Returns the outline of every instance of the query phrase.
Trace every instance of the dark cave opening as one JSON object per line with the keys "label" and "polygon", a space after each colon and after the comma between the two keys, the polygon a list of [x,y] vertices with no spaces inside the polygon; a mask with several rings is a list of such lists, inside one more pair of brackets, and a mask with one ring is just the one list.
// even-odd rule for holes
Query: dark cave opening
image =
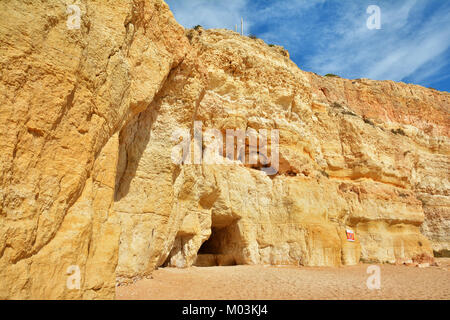
{"label": "dark cave opening", "polygon": [[199,267],[220,266],[225,266],[236,265],[236,262],[234,256],[230,251],[228,245],[228,241],[230,238],[229,230],[227,227],[218,229],[213,227],[211,231],[211,235],[201,246],[198,252],[196,261],[195,261],[194,265]]}
{"label": "dark cave opening", "polygon": [[212,228],[210,237],[202,244],[198,252],[198,254],[221,254],[221,242],[218,236],[217,230],[216,228]]}

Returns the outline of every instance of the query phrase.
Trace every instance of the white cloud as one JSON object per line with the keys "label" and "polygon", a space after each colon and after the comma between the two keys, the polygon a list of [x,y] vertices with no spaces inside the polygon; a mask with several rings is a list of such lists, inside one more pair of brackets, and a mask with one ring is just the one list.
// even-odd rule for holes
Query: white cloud
{"label": "white cloud", "polygon": [[[307,61],[310,69],[319,73],[335,73],[347,77],[364,77],[383,80],[387,79],[399,81],[412,76],[423,66],[434,60],[435,72],[439,72],[440,68],[436,67],[446,65],[436,59],[445,59],[444,53],[449,49],[450,29],[450,13],[442,11],[424,21],[418,20],[417,15],[412,20],[411,15],[412,10],[416,8],[416,13],[423,9],[423,7],[418,8],[417,0],[412,0],[402,4],[398,3],[382,7],[382,30],[369,30],[363,27],[346,32],[342,22],[338,22],[339,35],[327,47],[326,51],[318,54]],[[349,25],[356,26],[361,19],[357,14],[352,17],[346,17],[350,21]]]}
{"label": "white cloud", "polygon": [[428,86],[437,83],[446,79],[450,78],[450,74],[446,72],[441,72],[446,68],[450,67],[448,60],[443,56],[442,56],[423,64],[420,68],[419,67],[411,78],[411,82],[421,84]]}
{"label": "white cloud", "polygon": [[376,79],[384,79],[401,80],[414,74],[421,66],[438,57],[449,48],[448,38],[450,40],[450,29],[445,29],[437,30],[426,25],[424,32],[413,38],[399,39],[397,43],[391,43],[389,47],[385,48],[385,53],[387,50],[387,56],[373,64],[368,71],[368,77]]}

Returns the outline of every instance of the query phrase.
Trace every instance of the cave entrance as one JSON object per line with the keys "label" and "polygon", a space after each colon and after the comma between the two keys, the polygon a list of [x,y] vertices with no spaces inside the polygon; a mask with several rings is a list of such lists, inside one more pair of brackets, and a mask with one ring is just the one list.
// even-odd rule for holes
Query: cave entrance
{"label": "cave entrance", "polygon": [[230,229],[225,227],[220,229],[213,227],[211,230],[211,234],[208,240],[205,241],[200,248],[197,255],[196,261],[194,262],[194,266],[202,267],[217,266],[226,266],[237,265],[230,245],[232,237],[231,236]]}
{"label": "cave entrance", "polygon": [[218,236],[218,233],[216,228],[212,228],[210,238],[203,243],[198,252],[198,254],[218,254],[222,253],[221,242]]}

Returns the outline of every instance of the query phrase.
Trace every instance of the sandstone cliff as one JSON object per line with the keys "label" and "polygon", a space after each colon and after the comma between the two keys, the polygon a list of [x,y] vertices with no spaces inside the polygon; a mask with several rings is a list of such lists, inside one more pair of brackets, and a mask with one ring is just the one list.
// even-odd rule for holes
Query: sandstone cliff
{"label": "sandstone cliff", "polygon": [[[80,298],[113,297],[114,293],[120,226],[113,208],[116,172],[118,157],[119,131],[151,103],[171,70],[181,62],[188,49],[188,41],[164,1],[81,1],[81,29],[68,29],[66,23],[68,19],[67,8],[63,2],[48,1],[37,4],[29,1],[0,1],[1,40],[0,55],[1,70],[0,97],[1,184],[0,196],[0,298]],[[80,267],[82,279],[82,290],[68,290],[66,286],[67,270],[72,264]]]}
{"label": "sandstone cliff", "polygon": [[[0,250],[0,298],[114,298],[114,284],[149,275],[156,267],[225,264],[281,264],[338,266],[367,261],[394,263],[448,252],[450,244],[449,178],[450,158],[449,121],[450,94],[390,81],[352,80],[322,77],[300,70],[281,47],[272,47],[228,30],[184,30],[176,22],[164,1],[119,1],[113,3],[81,1],[81,29],[68,30],[66,7],[61,3],[34,5],[21,1],[0,2],[1,125]],[[279,130],[280,165],[277,175],[268,175],[259,168],[240,163],[214,164],[175,164],[171,158],[174,145],[173,132],[178,129],[194,130],[194,121],[202,121],[204,129],[214,128],[223,133],[227,129]],[[69,266],[79,266],[81,277],[80,289],[67,288]],[[346,241],[345,229],[355,230],[356,242]]]}

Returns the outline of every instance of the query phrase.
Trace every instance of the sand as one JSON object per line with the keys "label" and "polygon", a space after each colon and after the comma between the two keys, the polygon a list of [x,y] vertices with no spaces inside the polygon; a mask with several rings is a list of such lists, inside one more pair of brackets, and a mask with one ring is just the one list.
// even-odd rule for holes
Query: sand
{"label": "sand", "polygon": [[116,287],[116,299],[173,299],[177,300],[216,299],[255,299],[259,300],[272,299],[306,300],[317,299],[450,299],[450,259],[446,259],[437,259],[439,266],[424,268],[400,265],[379,265],[381,272],[381,288],[377,290],[368,290],[366,283],[367,279],[370,275],[366,273],[369,265],[365,264],[337,268],[323,267],[265,266],[192,267],[186,269],[166,268],[160,268],[152,273],[152,279],[144,279],[137,281],[133,284]]}

